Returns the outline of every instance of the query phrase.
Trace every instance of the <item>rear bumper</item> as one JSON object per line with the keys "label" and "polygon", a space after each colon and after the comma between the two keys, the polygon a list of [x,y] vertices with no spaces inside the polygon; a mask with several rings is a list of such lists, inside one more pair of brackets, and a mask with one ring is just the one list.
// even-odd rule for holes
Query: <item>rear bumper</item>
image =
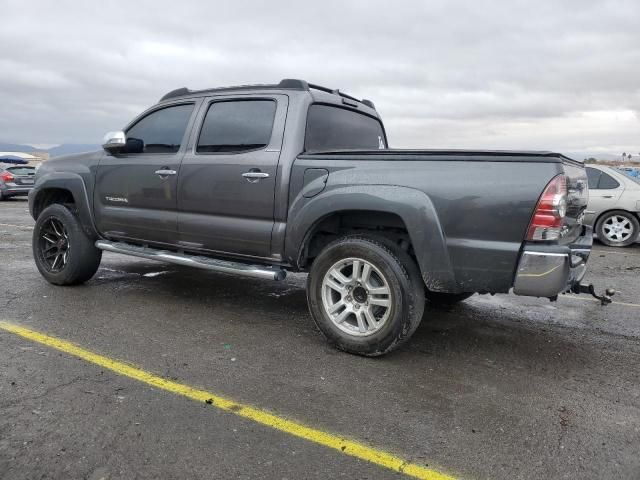
{"label": "rear bumper", "polygon": [[583,278],[586,272],[586,264],[591,250],[592,240],[592,228],[584,227],[583,235],[577,239],[575,243],[567,246],[553,245],[537,245],[529,244],[525,246],[519,262],[514,283],[514,293],[518,295],[541,297],[552,297],[570,290],[573,285],[579,283]]}
{"label": "rear bumper", "polygon": [[2,186],[1,185],[0,190],[4,196],[28,195],[29,191],[33,189],[33,185],[27,186],[20,186],[8,185],[6,184]]}

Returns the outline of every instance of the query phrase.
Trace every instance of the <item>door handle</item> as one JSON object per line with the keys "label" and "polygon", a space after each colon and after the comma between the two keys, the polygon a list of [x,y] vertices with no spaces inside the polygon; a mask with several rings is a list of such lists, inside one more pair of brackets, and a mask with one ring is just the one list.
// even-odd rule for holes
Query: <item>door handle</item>
{"label": "door handle", "polygon": [[166,168],[161,168],[163,169],[156,170],[154,173],[162,178],[164,178],[171,175],[176,175],[178,171]]}
{"label": "door handle", "polygon": [[255,183],[262,179],[267,178],[271,175],[265,172],[262,172],[256,169],[252,169],[251,171],[243,173],[242,176],[243,177],[248,181],[252,183]]}
{"label": "door handle", "polygon": [[609,199],[615,197],[612,195],[604,195],[603,198],[605,198]]}

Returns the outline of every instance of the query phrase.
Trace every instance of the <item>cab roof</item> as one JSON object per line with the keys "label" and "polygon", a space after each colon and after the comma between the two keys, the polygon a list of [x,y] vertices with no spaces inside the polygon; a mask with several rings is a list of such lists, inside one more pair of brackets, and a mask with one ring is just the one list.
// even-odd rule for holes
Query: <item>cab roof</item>
{"label": "cab roof", "polygon": [[304,80],[294,79],[283,79],[277,84],[267,84],[245,85],[215,88],[199,90],[192,90],[184,87],[173,90],[164,95],[159,102],[183,97],[213,93],[258,90],[283,90],[310,91],[315,90],[334,95],[340,99],[342,103],[348,106],[357,107],[358,104],[362,104],[374,110],[376,110],[372,101],[365,99],[361,100],[346,94],[337,89],[333,89],[310,83]]}

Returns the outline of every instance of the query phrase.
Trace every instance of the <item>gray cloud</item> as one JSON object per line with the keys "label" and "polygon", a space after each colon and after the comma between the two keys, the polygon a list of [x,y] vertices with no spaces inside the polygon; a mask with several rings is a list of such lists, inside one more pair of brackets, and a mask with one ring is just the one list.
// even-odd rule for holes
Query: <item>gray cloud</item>
{"label": "gray cloud", "polygon": [[478,147],[554,149],[573,152],[640,151],[640,5],[637,1],[447,1],[411,2],[343,1],[308,4],[301,2],[265,2],[147,1],[59,2],[2,0],[0,9],[3,19],[0,42],[0,141],[35,143],[97,143],[105,131],[118,128],[171,89],[182,86],[197,88],[235,84],[275,82],[284,77],[304,78],[374,100],[385,120],[393,147]]}

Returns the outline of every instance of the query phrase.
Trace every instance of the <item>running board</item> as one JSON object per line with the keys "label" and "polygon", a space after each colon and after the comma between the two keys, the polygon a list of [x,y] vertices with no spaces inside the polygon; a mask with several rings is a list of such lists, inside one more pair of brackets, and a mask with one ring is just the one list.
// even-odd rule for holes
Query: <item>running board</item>
{"label": "running board", "polygon": [[216,271],[225,273],[234,274],[257,278],[280,281],[286,277],[286,271],[282,269],[216,259],[202,256],[192,255],[147,247],[133,245],[122,242],[114,242],[103,240],[99,240],[94,243],[97,248],[106,251],[148,259]]}

